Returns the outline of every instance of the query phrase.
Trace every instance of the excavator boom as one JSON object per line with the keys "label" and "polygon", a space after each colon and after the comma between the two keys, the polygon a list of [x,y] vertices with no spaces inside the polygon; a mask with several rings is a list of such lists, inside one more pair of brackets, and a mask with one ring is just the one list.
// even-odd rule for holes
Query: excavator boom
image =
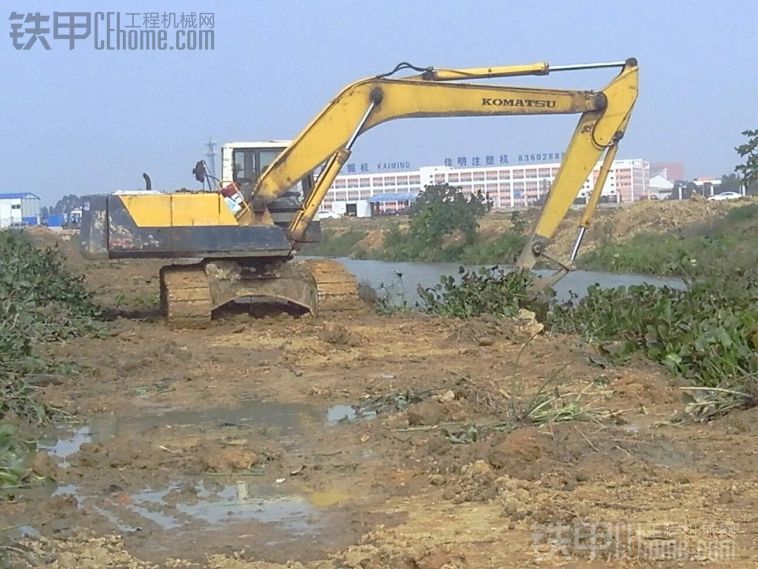
{"label": "excavator boom", "polygon": [[[384,122],[401,118],[572,114],[581,115],[559,171],[526,248],[519,260],[520,267],[533,267],[545,244],[554,234],[598,160],[611,149],[613,153],[626,128],[638,91],[638,67],[635,58],[620,62],[551,67],[546,63],[491,68],[453,69],[423,69],[420,74],[397,79],[384,75],[358,81],[343,89],[290,144],[260,177],[252,195],[250,223],[265,219],[266,205],[281,196],[291,186],[323,164],[324,168],[305,205],[288,227],[291,238],[296,241],[302,237],[333,181],[350,155],[351,148],[359,135]],[[530,75],[546,75],[552,72],[599,68],[619,67],[620,73],[600,92],[470,84],[459,81]],[[588,225],[605,181],[602,175],[594,200],[590,200],[583,223]]]}

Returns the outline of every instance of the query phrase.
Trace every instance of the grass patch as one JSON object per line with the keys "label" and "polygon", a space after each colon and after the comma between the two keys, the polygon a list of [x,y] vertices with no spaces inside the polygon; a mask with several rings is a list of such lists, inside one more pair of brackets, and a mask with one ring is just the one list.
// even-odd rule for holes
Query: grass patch
{"label": "grass patch", "polygon": [[749,220],[758,220],[758,202],[754,203],[732,209],[727,213],[726,218],[727,222],[739,222]]}
{"label": "grass patch", "polygon": [[417,309],[417,305],[409,300],[402,273],[396,272],[395,271],[393,281],[389,283],[382,283],[378,286],[375,308],[378,313],[385,316],[409,311]]}
{"label": "grass patch", "polygon": [[605,242],[580,257],[579,264],[582,268],[605,271],[678,276],[683,275],[705,275],[712,272],[712,268],[727,265],[733,267],[753,267],[758,265],[758,202],[731,209],[723,218],[691,228],[686,232],[678,235],[666,233],[640,233],[622,242]]}
{"label": "grass patch", "polygon": [[3,441],[0,445],[0,470],[4,475],[0,480],[0,485],[19,485],[27,474],[19,468],[19,455],[23,453],[23,445],[13,442],[15,430],[10,424],[39,423],[47,421],[56,414],[56,410],[36,400],[34,387],[25,380],[28,375],[39,373],[66,373],[72,369],[69,365],[44,359],[34,347],[41,343],[58,341],[85,334],[97,333],[102,329],[98,319],[101,314],[83,284],[83,278],[72,275],[64,268],[62,255],[55,248],[39,249],[32,246],[21,233],[14,231],[0,231],[0,435]]}
{"label": "grass patch", "polygon": [[21,485],[27,474],[27,470],[28,456],[35,450],[35,445],[26,442],[17,437],[16,428],[9,424],[0,424],[0,488],[15,488]]}
{"label": "grass patch", "polygon": [[363,229],[348,229],[347,231],[339,232],[331,230],[323,232],[321,242],[307,251],[308,255],[332,257],[349,256],[356,247],[357,244],[367,236],[368,232]]}
{"label": "grass patch", "polygon": [[[607,243],[585,254],[581,259],[580,266],[586,269],[614,272],[679,276],[683,274],[701,274],[715,263],[720,263],[726,255],[733,256],[738,249],[739,238],[733,235],[720,237],[702,236],[679,238],[669,235],[650,233],[640,233],[621,243]],[[745,258],[736,262],[745,266],[749,263],[748,257],[755,257],[755,250],[742,253]]]}

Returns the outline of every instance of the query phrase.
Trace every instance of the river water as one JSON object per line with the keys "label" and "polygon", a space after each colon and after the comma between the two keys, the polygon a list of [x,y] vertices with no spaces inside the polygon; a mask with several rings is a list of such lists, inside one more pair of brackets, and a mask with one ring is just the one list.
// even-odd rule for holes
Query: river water
{"label": "river water", "polygon": [[[385,262],[372,260],[357,260],[346,258],[338,258],[360,281],[366,283],[377,289],[382,285],[400,298],[405,293],[405,298],[412,303],[417,299],[416,286],[429,287],[438,284],[442,275],[457,275],[460,263]],[[565,276],[555,287],[558,300],[568,300],[571,292],[583,297],[590,285],[597,283],[604,288],[649,283],[657,285],[667,285],[678,288],[683,286],[682,280],[630,274],[623,274],[587,271],[574,271]],[[551,271],[535,271],[542,276],[550,275]],[[402,286],[399,280],[398,274],[402,275]]]}

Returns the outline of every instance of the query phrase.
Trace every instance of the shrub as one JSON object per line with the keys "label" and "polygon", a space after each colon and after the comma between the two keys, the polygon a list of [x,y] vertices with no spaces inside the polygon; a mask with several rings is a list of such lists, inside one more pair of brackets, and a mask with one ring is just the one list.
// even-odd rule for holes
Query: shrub
{"label": "shrub", "polygon": [[[50,248],[43,250],[34,248],[20,233],[13,231],[0,231],[0,421],[11,413],[20,419],[32,422],[43,422],[52,410],[34,400],[34,389],[24,381],[27,374],[62,370],[62,364],[46,361],[33,349],[36,343],[60,340],[83,334],[94,333],[99,330],[98,318],[101,314],[83,284],[83,279],[70,274],[64,267],[62,257],[58,251]],[[0,473],[5,472],[7,479],[12,471],[17,479],[20,444],[11,443],[11,431],[0,423],[0,433],[4,441],[0,447]]]}
{"label": "shrub", "polygon": [[482,267],[477,270],[466,271],[462,266],[459,270],[459,279],[452,276],[443,276],[437,286],[419,291],[421,308],[425,311],[436,315],[460,318],[468,318],[486,314],[504,317],[517,315],[520,307],[536,308],[528,294],[529,287],[533,282],[533,275],[527,271],[515,271],[509,272],[499,267]]}

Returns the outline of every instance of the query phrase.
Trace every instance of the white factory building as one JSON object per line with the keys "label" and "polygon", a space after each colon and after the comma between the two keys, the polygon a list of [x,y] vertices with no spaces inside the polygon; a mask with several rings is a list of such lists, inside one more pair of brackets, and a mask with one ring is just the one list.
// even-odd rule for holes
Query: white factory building
{"label": "white factory building", "polygon": [[34,194],[27,192],[20,192],[18,193],[0,193],[0,228],[39,224],[40,220],[41,201],[39,197]]}
{"label": "white factory building", "polygon": [[[455,168],[448,166],[423,167],[415,171],[352,174],[338,175],[321,205],[322,212],[331,211],[336,203],[354,203],[368,200],[380,211],[400,209],[406,206],[425,186],[446,183],[460,188],[467,193],[481,192],[489,196],[494,208],[503,209],[523,208],[538,203],[547,193],[560,167],[560,162],[504,166],[471,167]],[[640,159],[614,160],[603,190],[604,201],[624,204],[650,198],[649,182],[650,176],[649,162]],[[600,170],[599,162],[577,196],[585,199],[591,190]]]}

